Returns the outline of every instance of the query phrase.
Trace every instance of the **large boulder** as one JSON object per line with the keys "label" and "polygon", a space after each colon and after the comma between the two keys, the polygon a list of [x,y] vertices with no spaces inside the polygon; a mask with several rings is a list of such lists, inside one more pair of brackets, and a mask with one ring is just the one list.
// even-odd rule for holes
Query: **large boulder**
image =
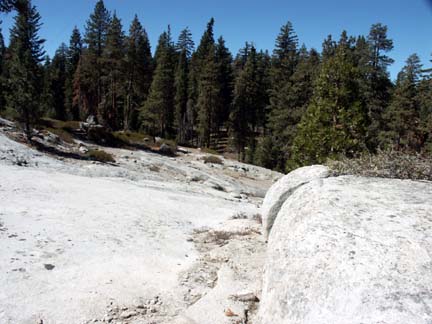
{"label": "large boulder", "polygon": [[265,239],[267,239],[277,215],[285,200],[298,188],[314,179],[325,178],[329,176],[329,170],[327,167],[319,165],[300,168],[279,179],[268,191],[266,195],[261,209],[263,221],[263,231]]}
{"label": "large boulder", "polygon": [[338,324],[347,323],[425,324],[432,323],[432,183],[384,179],[345,176],[341,177],[313,180],[300,187],[288,197],[279,211],[269,239],[263,284],[263,289],[259,316],[262,324],[285,323],[313,324],[326,323]]}

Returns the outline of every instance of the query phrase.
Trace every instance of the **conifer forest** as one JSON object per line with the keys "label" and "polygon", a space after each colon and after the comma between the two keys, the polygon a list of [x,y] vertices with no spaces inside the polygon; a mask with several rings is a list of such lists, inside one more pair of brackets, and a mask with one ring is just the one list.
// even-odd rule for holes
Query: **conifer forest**
{"label": "conifer forest", "polygon": [[364,35],[351,35],[345,30],[338,35],[330,35],[323,40],[321,49],[308,48],[297,35],[295,28],[289,21],[281,27],[272,50],[254,48],[254,42],[246,42],[238,53],[230,53],[223,36],[214,35],[215,20],[210,17],[198,44],[194,44],[191,30],[186,28],[175,38],[169,26],[161,33],[157,44],[150,44],[145,28],[137,15],[129,26],[124,26],[115,12],[106,8],[103,0],[97,2],[84,28],[74,28],[68,41],[60,44],[53,57],[47,56],[39,32],[44,20],[30,0],[0,0],[0,10],[14,16],[14,25],[11,29],[7,47],[0,29],[0,115],[19,121],[27,134],[44,118],[66,121],[86,121],[90,115],[110,132],[131,132],[169,139],[183,146],[199,147],[224,153],[230,153],[241,161],[284,172],[306,165],[323,163],[329,158],[356,157],[366,152],[373,154],[379,151],[398,151],[429,156],[432,151],[432,70],[425,68],[416,53],[411,54],[394,82],[387,71],[392,62],[393,41],[389,38],[387,26],[381,23],[373,24]]}

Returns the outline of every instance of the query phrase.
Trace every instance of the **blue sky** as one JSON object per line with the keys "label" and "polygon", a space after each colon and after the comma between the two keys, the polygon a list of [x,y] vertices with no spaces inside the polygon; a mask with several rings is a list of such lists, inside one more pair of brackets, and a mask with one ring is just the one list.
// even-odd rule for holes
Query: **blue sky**
{"label": "blue sky", "polygon": [[[177,1],[173,0],[160,1],[156,0],[106,0],[105,3],[109,10],[115,10],[122,20],[126,31],[135,13],[139,16],[150,37],[152,49],[156,46],[158,35],[170,24],[175,38],[183,27],[189,26],[193,33],[195,42],[198,43],[209,17],[215,17],[215,36],[223,35],[228,46],[234,54],[243,46],[245,41],[253,41],[257,48],[272,50],[280,26],[289,20],[292,22],[301,42],[320,50],[323,39],[329,34],[339,37],[342,30],[346,29],[350,35],[367,34],[372,23],[381,22],[389,26],[389,35],[394,41],[395,48],[390,55],[397,62],[389,69],[394,79],[408,56],[413,53],[418,53],[424,64],[428,66],[432,51],[432,0],[330,0],[326,1],[312,0],[259,0],[220,0],[216,1],[188,0]],[[40,35],[47,40],[45,48],[51,56],[61,42],[68,42],[72,28],[76,25],[82,30],[89,15],[92,11],[96,0],[33,0],[42,16],[43,24]],[[0,14],[0,18],[3,22],[2,29],[7,39],[12,19],[12,14]]]}

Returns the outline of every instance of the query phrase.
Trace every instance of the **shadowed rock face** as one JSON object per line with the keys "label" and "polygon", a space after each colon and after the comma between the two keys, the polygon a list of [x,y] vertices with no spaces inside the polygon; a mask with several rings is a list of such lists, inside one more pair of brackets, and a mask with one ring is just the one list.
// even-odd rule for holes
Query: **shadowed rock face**
{"label": "shadowed rock face", "polygon": [[267,240],[272,227],[278,213],[286,199],[297,189],[303,185],[315,179],[324,178],[329,177],[329,170],[326,166],[316,165],[314,166],[300,168],[283,177],[270,188],[266,195],[262,206],[263,226],[263,230],[266,241]]}
{"label": "shadowed rock face", "polygon": [[313,180],[297,188],[285,201],[279,211],[269,238],[259,317],[262,324],[279,323],[401,323],[432,323],[432,183],[347,176]]}

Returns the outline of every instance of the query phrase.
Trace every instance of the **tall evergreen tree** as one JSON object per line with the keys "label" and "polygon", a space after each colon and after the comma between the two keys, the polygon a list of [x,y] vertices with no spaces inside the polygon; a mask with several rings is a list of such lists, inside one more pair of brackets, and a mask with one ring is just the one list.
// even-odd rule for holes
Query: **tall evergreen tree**
{"label": "tall evergreen tree", "polygon": [[415,150],[419,151],[422,143],[421,139],[420,106],[418,100],[418,86],[420,79],[422,65],[418,56],[414,54],[407,59],[406,64],[398,76],[392,100],[384,115],[387,130],[384,134],[384,143],[387,143],[397,149],[411,150]]}
{"label": "tall evergreen tree", "polygon": [[110,128],[110,129],[115,130],[119,128],[123,121],[122,115],[124,88],[123,88],[125,76],[124,71],[125,41],[125,36],[122,29],[122,25],[120,20],[115,13],[114,13],[109,26],[106,41],[106,45],[102,54],[103,64],[103,75],[102,82],[104,90],[102,100],[100,104],[99,115],[102,119],[102,123]]}
{"label": "tall evergreen tree", "polygon": [[1,26],[2,22],[0,19],[0,75],[2,72],[3,63],[5,51],[6,47],[5,49],[4,37],[3,36]]}
{"label": "tall evergreen tree", "polygon": [[87,114],[97,115],[103,119],[103,116],[100,116],[99,107],[102,101],[104,93],[103,82],[104,75],[102,54],[106,46],[108,32],[111,20],[111,15],[105,6],[103,0],[100,0],[96,3],[94,11],[87,22],[85,29],[84,41],[87,46],[81,62],[80,77],[82,94],[86,96],[85,101],[88,102],[88,109]]}
{"label": "tall evergreen tree", "polygon": [[42,73],[42,91],[40,99],[40,115],[44,115],[53,118],[55,118],[54,104],[54,100],[52,90],[53,81],[52,78],[52,62],[49,56],[45,55],[44,63],[41,67]]}
{"label": "tall evergreen tree", "polygon": [[[231,124],[231,133],[239,158],[240,159],[245,160],[245,148],[248,144],[253,147],[254,137],[254,133],[256,124],[257,114],[259,110],[257,99],[259,95],[259,85],[258,66],[256,49],[252,46],[245,65],[242,71],[238,77],[235,84],[233,104],[232,111],[230,116]],[[253,162],[251,158],[253,153],[249,155],[250,162]]]}
{"label": "tall evergreen tree", "polygon": [[179,52],[175,76],[175,124],[177,131],[177,141],[180,143],[186,143],[191,138],[193,130],[193,113],[188,113],[189,82],[190,62],[192,54],[194,50],[194,43],[192,39],[192,35],[188,28],[181,31],[176,47]]}
{"label": "tall evergreen tree", "polygon": [[218,80],[220,87],[220,104],[219,106],[220,110],[216,112],[216,119],[215,123],[218,128],[225,124],[229,118],[231,104],[232,100],[233,84],[234,83],[232,65],[233,61],[232,56],[225,44],[225,41],[222,36],[218,38],[216,46],[216,60],[218,67]]}
{"label": "tall evergreen tree", "polygon": [[209,49],[209,50],[206,60],[204,61],[198,83],[198,96],[197,100],[198,120],[199,145],[206,147],[210,147],[211,143],[211,134],[217,129],[216,117],[217,111],[219,111],[221,102],[220,97],[221,88],[219,82],[218,66],[216,60],[215,49],[213,44]]}
{"label": "tall evergreen tree", "polygon": [[326,39],[324,41],[322,45],[322,60],[325,61],[331,57],[334,56],[336,50],[337,44],[334,40],[333,41],[332,35],[328,35]]}
{"label": "tall evergreen tree", "polygon": [[293,139],[291,132],[286,132],[287,129],[293,129],[296,125],[290,118],[297,113],[292,111],[296,109],[295,105],[292,101],[293,97],[292,90],[292,83],[291,78],[295,71],[298,61],[298,39],[293,29],[292,25],[289,21],[286,25],[282,26],[279,34],[277,37],[272,59],[270,96],[269,115],[269,127],[275,139],[275,143],[280,152],[278,161],[276,163],[278,170],[284,170],[286,161],[288,157],[289,149]]}
{"label": "tall evergreen tree", "polygon": [[199,82],[202,75],[202,71],[205,67],[208,57],[214,54],[210,52],[215,50],[214,31],[213,33],[214,24],[214,20],[215,19],[211,18],[207,25],[207,27],[201,38],[201,39],[196,51],[193,54],[191,59],[189,77],[189,85],[187,109],[188,118],[193,120],[194,132],[198,123],[198,114],[199,114],[197,105],[199,92]]}
{"label": "tall evergreen tree", "polygon": [[393,59],[385,55],[393,49],[393,41],[387,37],[387,27],[379,23],[372,25],[367,40],[370,46],[371,60],[370,58],[371,71],[367,82],[368,88],[366,95],[366,101],[368,113],[368,126],[367,130],[368,146],[369,150],[374,151],[379,145],[378,139],[380,130],[384,128],[382,116],[390,100],[390,95],[392,84],[389,78],[387,67],[393,63]]}
{"label": "tall evergreen tree", "polygon": [[151,50],[148,36],[145,30],[142,26],[137,16],[135,16],[131,24],[129,31],[129,35],[126,42],[126,62],[125,66],[126,72],[126,93],[124,113],[124,120],[123,124],[125,130],[138,130],[138,118],[139,108],[146,99],[151,85],[153,68],[153,62],[151,54]]}
{"label": "tall evergreen tree", "polygon": [[15,23],[11,30],[9,53],[9,57],[6,63],[7,67],[8,87],[6,98],[8,108],[15,113],[19,121],[23,123],[25,132],[29,140],[31,138],[32,130],[32,125],[39,116],[42,72],[39,64],[42,60],[44,54],[43,47],[44,40],[39,38],[38,32],[41,26],[41,17],[36,8],[29,0],[25,0],[17,15],[14,19]]}
{"label": "tall evergreen tree", "polygon": [[358,70],[351,61],[345,46],[339,45],[334,56],[328,58],[323,64],[315,86],[315,91],[311,102],[298,127],[297,133],[293,143],[291,163],[288,165],[289,169],[298,166],[325,162],[327,157],[335,157],[341,154],[348,156],[353,156],[365,148],[366,113],[358,85]]}
{"label": "tall evergreen tree", "polygon": [[66,74],[67,62],[67,53],[68,49],[66,44],[62,43],[56,52],[53,58],[50,68],[51,90],[51,94],[53,99],[53,103],[54,115],[56,119],[63,120],[67,120],[67,112],[65,106],[65,93],[67,73]]}
{"label": "tall evergreen tree", "polygon": [[5,82],[3,74],[3,68],[4,62],[5,50],[6,50],[3,36],[1,28],[1,24],[2,22],[0,19],[0,112],[5,109],[5,100],[4,96],[5,88],[4,82]]}
{"label": "tall evergreen tree", "polygon": [[189,61],[194,51],[195,44],[192,38],[192,34],[189,28],[187,27],[180,32],[176,46],[177,51],[180,53],[184,50],[187,58]]}
{"label": "tall evergreen tree", "polygon": [[187,56],[187,51],[183,48],[180,53],[175,75],[175,124],[177,131],[177,141],[180,143],[186,143],[188,131],[191,131],[187,129],[190,127],[190,122],[188,123],[187,105],[188,97],[188,83],[189,64]]}
{"label": "tall evergreen tree", "polygon": [[166,137],[171,136],[173,132],[174,106],[174,47],[169,30],[160,35],[156,53],[156,67],[153,78],[148,97],[141,111],[140,116],[143,128],[149,133],[154,136],[159,136]]}
{"label": "tall evergreen tree", "polygon": [[432,69],[425,69],[421,71],[423,74],[418,86],[417,99],[419,106],[420,127],[422,134],[422,149],[430,155],[432,152]]}
{"label": "tall evergreen tree", "polygon": [[73,81],[75,73],[78,67],[79,62],[82,52],[82,41],[80,32],[76,26],[75,26],[70,37],[69,46],[67,50],[66,70],[65,93],[65,108],[69,116],[74,120],[80,120],[80,107],[76,105],[73,105]]}

